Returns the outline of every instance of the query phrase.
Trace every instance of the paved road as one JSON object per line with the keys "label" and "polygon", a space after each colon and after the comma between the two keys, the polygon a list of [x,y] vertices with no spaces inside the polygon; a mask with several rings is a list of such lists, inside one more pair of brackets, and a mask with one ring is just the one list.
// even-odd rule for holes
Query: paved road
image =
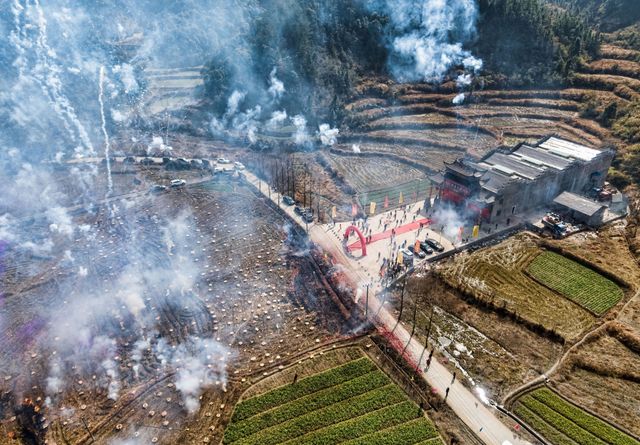
{"label": "paved road", "polygon": [[[372,280],[370,276],[360,268],[353,267],[354,261],[345,255],[341,243],[324,225],[308,224],[308,231],[312,240],[327,251],[335,255],[340,262],[347,268],[354,285],[360,288],[368,284],[370,285],[368,316],[380,332],[392,337],[398,348],[406,348],[405,356],[410,363],[419,366],[422,375],[429,385],[440,394],[444,395],[447,387],[451,386],[446,402],[461,420],[487,445],[504,445],[510,443],[514,445],[531,445],[528,441],[519,438],[513,428],[504,424],[496,415],[496,410],[482,402],[477,396],[458,381],[451,385],[452,375],[447,368],[436,360],[432,361],[428,370],[424,371],[428,353],[425,353],[420,361],[424,346],[414,338],[410,338],[410,334],[397,320],[382,303],[377,295],[381,288],[376,280]],[[246,180],[268,198],[269,192],[268,185],[249,172],[245,172]],[[292,207],[283,206],[280,202],[280,195],[272,191],[271,200],[282,207],[285,212],[304,227],[304,222],[293,212]],[[358,302],[364,309],[365,299],[360,297]]]}
{"label": "paved road", "polygon": [[[326,250],[334,254],[347,269],[355,287],[361,288],[366,285],[370,285],[369,304],[369,317],[379,331],[391,337],[396,347],[405,349],[405,356],[409,362],[418,366],[424,379],[440,394],[445,394],[446,388],[452,386],[446,402],[461,420],[487,445],[531,445],[527,441],[520,439],[512,428],[508,427],[498,419],[493,408],[484,404],[477,396],[457,381],[451,386],[452,374],[441,364],[433,359],[428,370],[424,371],[427,357],[422,355],[424,347],[414,338],[410,338],[410,334],[385,307],[377,296],[381,288],[378,280],[372,280],[370,275],[359,267],[354,267],[354,261],[345,255],[340,240],[323,225],[307,224],[293,211],[293,206],[282,205],[280,194],[270,191],[269,186],[248,171],[243,171],[246,180],[264,195],[278,205],[294,220],[307,229],[312,240]],[[84,159],[79,162],[97,162],[101,159]],[[360,297],[358,302],[364,309],[365,299]],[[108,199],[121,199],[128,195],[121,195]],[[151,158],[159,164],[162,158]]]}

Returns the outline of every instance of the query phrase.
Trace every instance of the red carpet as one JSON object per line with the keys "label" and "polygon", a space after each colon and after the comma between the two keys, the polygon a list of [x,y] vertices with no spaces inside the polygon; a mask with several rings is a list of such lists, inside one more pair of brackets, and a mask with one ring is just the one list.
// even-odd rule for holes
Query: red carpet
{"label": "red carpet", "polygon": [[[395,228],[395,232],[397,235],[416,230],[419,228],[421,223],[426,227],[431,223],[431,219],[427,218],[422,218],[410,223]],[[384,232],[372,234],[371,241],[367,244],[371,244],[380,240],[387,239],[391,237],[392,233],[392,228]],[[360,249],[361,245],[359,238],[358,240],[348,246],[349,250]]]}

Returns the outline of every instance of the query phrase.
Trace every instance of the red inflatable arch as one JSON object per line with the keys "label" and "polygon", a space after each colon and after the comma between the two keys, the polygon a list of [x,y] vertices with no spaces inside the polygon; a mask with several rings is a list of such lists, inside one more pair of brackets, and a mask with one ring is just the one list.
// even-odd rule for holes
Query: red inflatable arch
{"label": "red inflatable arch", "polygon": [[366,246],[366,242],[365,238],[362,233],[356,226],[352,225],[346,229],[346,230],[344,234],[344,239],[345,243],[346,243],[350,235],[355,231],[359,238],[361,243],[362,252],[362,256],[366,256],[367,255]]}

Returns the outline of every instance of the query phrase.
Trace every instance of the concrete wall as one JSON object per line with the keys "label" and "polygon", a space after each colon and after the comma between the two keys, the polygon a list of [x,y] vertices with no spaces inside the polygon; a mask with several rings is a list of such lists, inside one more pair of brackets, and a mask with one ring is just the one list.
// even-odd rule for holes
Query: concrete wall
{"label": "concrete wall", "polygon": [[[579,194],[584,194],[594,187],[601,187],[605,179],[613,157],[613,152],[605,151],[590,163],[576,162],[563,171],[549,170],[533,181],[515,180],[504,188],[496,198],[490,217],[490,223],[502,223],[515,215],[550,204],[554,198],[564,191],[569,191]],[[599,173],[599,176],[592,177],[593,173]],[[594,226],[601,224],[593,220]]]}

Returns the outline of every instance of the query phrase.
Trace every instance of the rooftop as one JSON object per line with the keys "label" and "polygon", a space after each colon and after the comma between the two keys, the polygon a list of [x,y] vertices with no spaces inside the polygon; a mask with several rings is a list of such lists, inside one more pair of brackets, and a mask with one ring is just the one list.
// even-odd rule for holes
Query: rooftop
{"label": "rooftop", "polygon": [[583,145],[561,139],[555,137],[551,137],[546,140],[537,146],[553,154],[568,159],[576,159],[584,161],[590,161],[597,157],[601,152],[592,148],[587,147]]}
{"label": "rooftop", "polygon": [[468,177],[478,177],[482,174],[480,172],[466,164],[462,159],[457,159],[450,163],[445,162],[445,171],[448,170],[452,171],[460,175]]}
{"label": "rooftop", "polygon": [[499,151],[495,151],[481,162],[481,164],[490,167],[491,169],[499,171],[507,175],[511,176],[515,175],[525,179],[535,179],[543,173],[544,169],[543,167],[539,167],[526,162],[522,159],[512,153],[504,153]]}
{"label": "rooftop", "polygon": [[585,197],[566,191],[556,197],[553,202],[557,204],[578,212],[589,217],[595,214],[606,206],[600,203],[591,200]]}
{"label": "rooftop", "polygon": [[483,176],[481,181],[483,189],[493,193],[497,193],[513,179],[505,174],[498,171],[488,170]]}
{"label": "rooftop", "polygon": [[513,152],[513,155],[521,159],[525,162],[541,167],[546,167],[558,170],[563,170],[571,164],[571,160],[560,156],[539,147],[533,147],[526,145],[522,145]]}

